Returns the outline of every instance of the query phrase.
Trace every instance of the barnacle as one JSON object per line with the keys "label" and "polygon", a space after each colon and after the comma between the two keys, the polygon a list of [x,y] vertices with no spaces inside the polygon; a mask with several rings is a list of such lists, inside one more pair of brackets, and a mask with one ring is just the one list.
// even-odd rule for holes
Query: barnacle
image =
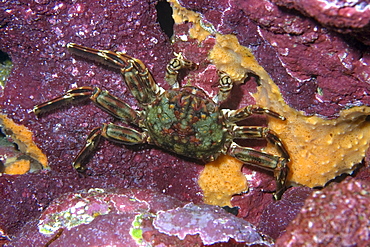
{"label": "barnacle", "polygon": [[[0,124],[7,136],[8,136],[17,144],[20,151],[25,155],[25,159],[9,160],[6,165],[4,172],[8,174],[23,174],[27,172],[31,169],[31,164],[41,164],[43,168],[48,168],[48,164],[46,155],[41,151],[33,141],[33,136],[32,132],[28,130],[25,126],[17,124],[6,116],[7,115],[0,114]],[[27,156],[31,158],[26,158]]]}

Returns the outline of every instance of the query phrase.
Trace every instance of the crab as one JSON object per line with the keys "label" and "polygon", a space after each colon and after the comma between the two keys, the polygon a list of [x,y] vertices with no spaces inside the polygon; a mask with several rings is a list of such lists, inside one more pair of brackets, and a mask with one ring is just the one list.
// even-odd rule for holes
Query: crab
{"label": "crab", "polygon": [[[139,127],[142,131],[129,127],[108,123],[94,129],[88,135],[85,146],[81,150],[73,161],[73,165],[76,170],[82,173],[86,170],[86,165],[90,156],[96,148],[101,138],[127,145],[132,145],[148,143],[180,155],[208,162],[212,161],[222,154],[232,156],[245,163],[264,168],[273,171],[276,183],[275,199],[279,199],[285,189],[288,170],[289,155],[282,142],[276,134],[266,127],[258,126],[239,126],[235,124],[253,114],[266,114],[284,121],[286,119],[277,113],[255,105],[250,105],[236,110],[226,109],[221,109],[220,105],[228,98],[234,83],[225,72],[219,72],[219,93],[213,98],[209,97],[202,89],[192,86],[180,86],[178,75],[180,70],[192,70],[197,68],[196,64],[184,58],[181,54],[177,54],[169,63],[166,68],[166,79],[172,89],[165,90],[156,83],[152,75],[143,62],[124,53],[93,49],[72,43],[68,43],[67,47],[72,53],[107,65],[119,69],[128,88],[138,102],[141,110],[134,110],[125,102],[106,91],[99,88],[86,86],[74,88],[68,91],[63,95],[41,104],[35,106],[33,110],[36,115],[49,111],[67,103],[83,99],[89,99],[105,111],[124,122]],[[281,156],[270,154],[237,144],[233,139],[256,139],[264,138],[276,147]]]}

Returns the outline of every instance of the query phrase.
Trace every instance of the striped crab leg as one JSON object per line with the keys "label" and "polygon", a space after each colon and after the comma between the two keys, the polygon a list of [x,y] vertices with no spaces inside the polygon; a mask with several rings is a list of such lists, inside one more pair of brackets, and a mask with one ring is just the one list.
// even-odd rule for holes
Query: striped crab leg
{"label": "striped crab leg", "polygon": [[277,148],[276,149],[280,152],[282,157],[255,150],[251,148],[241,146],[234,142],[231,142],[230,146],[227,151],[227,154],[236,158],[246,163],[268,170],[273,171],[276,183],[276,191],[274,194],[274,199],[279,200],[286,188],[286,180],[289,169],[287,165],[291,159],[282,141],[273,131],[266,127],[256,126],[236,126],[234,123],[245,119],[253,114],[265,114],[284,121],[286,119],[277,113],[265,108],[253,105],[249,105],[237,110],[223,110],[224,117],[231,125],[234,124],[232,128],[232,139],[265,139]]}
{"label": "striped crab leg", "polygon": [[279,200],[286,189],[286,180],[289,169],[287,165],[289,161],[288,159],[266,153],[252,149],[254,148],[243,147],[233,142],[232,142],[227,152],[227,154],[231,156],[236,158],[241,161],[267,170],[273,171],[275,179],[276,185],[276,191],[273,196],[275,200]]}
{"label": "striped crab leg", "polygon": [[[105,91],[100,90],[99,88],[85,87],[78,87],[80,88],[75,88],[68,91],[63,95],[55,98],[49,101],[35,106],[33,112],[38,115],[46,112],[71,102],[80,100],[89,99],[93,101],[98,106],[112,115],[129,123],[132,123],[136,125],[140,125],[140,114],[131,108],[128,104]],[[78,154],[72,163],[73,167],[79,172],[83,172],[87,169],[85,166],[90,156],[94,151],[98,145],[101,137],[103,137],[111,141],[122,143],[128,145],[132,145],[146,142],[147,138],[145,134],[131,128],[110,124],[102,124],[104,126],[93,129],[87,137],[85,145]]]}
{"label": "striped crab leg", "polygon": [[120,126],[112,123],[108,124],[103,124],[102,127],[98,127],[92,130],[88,136],[86,140],[86,144],[79,152],[72,164],[77,171],[81,173],[85,172],[86,168],[86,164],[89,158],[94,152],[100,142],[101,136],[108,140],[126,145],[131,145],[140,144],[148,142],[148,138],[146,133],[138,131],[129,127]]}
{"label": "striped crab leg", "polygon": [[139,113],[133,109],[125,102],[112,95],[107,91],[103,91],[97,87],[93,88],[94,87],[83,86],[85,87],[80,87],[69,90],[64,94],[48,101],[44,103],[34,106],[33,111],[36,115],[39,115],[59,107],[63,105],[77,101],[89,99],[91,100],[99,107],[112,115],[129,123],[132,123],[138,125],[139,121]]}
{"label": "striped crab leg", "polygon": [[153,77],[146,66],[145,66],[141,60],[132,57],[122,52],[114,52],[106,50],[99,50],[86,47],[72,43],[68,43],[67,47],[71,52],[82,57],[86,58],[105,64],[114,68],[120,69],[123,78],[131,92],[140,104],[147,104],[152,102],[159,95],[165,91],[163,89],[157,85]]}

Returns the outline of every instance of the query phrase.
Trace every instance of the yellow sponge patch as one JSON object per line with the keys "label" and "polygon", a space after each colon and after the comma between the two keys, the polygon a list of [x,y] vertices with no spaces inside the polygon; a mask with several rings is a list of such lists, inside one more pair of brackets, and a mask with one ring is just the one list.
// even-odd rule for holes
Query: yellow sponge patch
{"label": "yellow sponge patch", "polygon": [[[291,161],[289,165],[290,169],[288,180],[297,183],[311,187],[319,186],[323,186],[330,180],[344,173],[350,174],[356,167],[355,165],[361,162],[370,143],[370,122],[365,119],[370,113],[370,107],[362,106],[355,107],[341,111],[338,118],[329,120],[321,118],[317,116],[305,116],[303,112],[297,111],[286,104],[283,99],[277,86],[270,80],[263,83],[254,96],[258,104],[277,112],[288,119],[284,122],[271,118],[269,120],[269,128],[276,132],[285,144],[291,157]],[[265,151],[272,153],[276,152],[274,147],[268,146]]]}
{"label": "yellow sponge patch", "polygon": [[216,42],[209,54],[209,58],[212,62],[216,66],[218,70],[226,72],[230,76],[233,81],[238,82],[242,82],[246,77],[248,73],[254,73],[260,69],[260,67],[254,57],[250,50],[246,47],[240,45],[235,35],[226,35],[216,34]]}
{"label": "yellow sponge patch", "polygon": [[[33,136],[32,132],[22,125],[17,124],[6,116],[7,115],[0,114],[0,123],[3,127],[7,135],[9,135],[12,139],[18,146],[21,152],[28,155],[39,162],[44,168],[48,168],[48,164],[46,155],[41,151],[33,141]],[[14,167],[10,166],[11,167],[6,168],[8,172],[12,173],[10,170],[14,168],[16,170],[15,174],[21,174],[16,172],[24,171],[24,173],[28,171],[30,167],[29,160],[27,165],[26,159],[25,162],[18,161],[14,163]],[[22,164],[26,166],[23,168],[19,168]]]}
{"label": "yellow sponge patch", "polygon": [[27,173],[30,169],[30,161],[28,160],[18,160],[6,166],[4,172],[6,174],[15,175],[19,174],[23,174]]}
{"label": "yellow sponge patch", "polygon": [[230,201],[233,195],[238,194],[248,189],[247,181],[245,177],[241,171],[243,163],[236,159],[232,157],[224,155],[221,155],[218,159],[205,165],[204,169],[201,173],[198,182],[199,185],[203,191],[204,195],[204,202],[207,204],[222,206],[231,206]]}
{"label": "yellow sponge patch", "polygon": [[177,24],[185,22],[189,22],[193,23],[193,27],[189,30],[189,35],[193,38],[198,40],[199,41],[203,41],[206,37],[210,35],[210,32],[204,28],[206,26],[201,22],[201,18],[200,14],[190,10],[188,10],[180,5],[176,0],[169,0],[172,6],[173,12],[172,18],[173,17],[175,23]]}

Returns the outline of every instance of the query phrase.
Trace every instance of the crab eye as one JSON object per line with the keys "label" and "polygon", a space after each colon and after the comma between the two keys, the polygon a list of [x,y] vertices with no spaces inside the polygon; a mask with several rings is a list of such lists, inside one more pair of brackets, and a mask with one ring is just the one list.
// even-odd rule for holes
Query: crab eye
{"label": "crab eye", "polygon": [[181,67],[181,63],[179,59],[175,58],[171,60],[170,63],[171,66],[173,70],[179,70]]}
{"label": "crab eye", "polygon": [[223,72],[221,72],[220,75],[220,90],[227,91],[231,90],[231,89],[233,86],[232,80],[231,80],[230,76]]}

